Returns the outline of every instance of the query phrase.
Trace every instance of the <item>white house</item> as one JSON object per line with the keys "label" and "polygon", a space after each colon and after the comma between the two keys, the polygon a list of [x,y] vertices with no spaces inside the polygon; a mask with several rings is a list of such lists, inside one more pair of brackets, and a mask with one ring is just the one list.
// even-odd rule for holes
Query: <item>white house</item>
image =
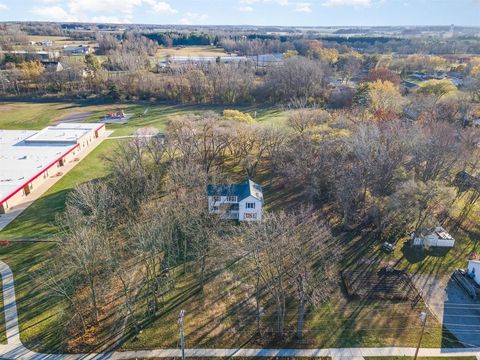
{"label": "white house", "polygon": [[480,260],[469,260],[468,263],[467,272],[468,276],[472,279],[479,285],[480,285]]}
{"label": "white house", "polygon": [[455,242],[454,238],[444,229],[439,226],[429,232],[416,234],[417,233],[412,233],[411,238],[412,236],[412,241],[413,245],[417,246],[430,247],[438,247],[451,248],[454,246]]}
{"label": "white house", "polygon": [[263,194],[261,186],[248,179],[248,180],[242,183],[234,184],[208,185],[207,191],[208,195],[208,208],[210,213],[215,214],[219,214],[222,218],[243,221],[260,221],[262,218],[263,198]]}

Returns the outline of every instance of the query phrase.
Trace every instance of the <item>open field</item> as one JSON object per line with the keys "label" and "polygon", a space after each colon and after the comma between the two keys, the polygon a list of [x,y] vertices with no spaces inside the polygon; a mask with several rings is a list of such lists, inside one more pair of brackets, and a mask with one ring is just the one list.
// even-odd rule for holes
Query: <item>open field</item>
{"label": "open field", "polygon": [[[28,35],[29,41],[39,42],[44,40],[48,41],[52,41],[53,43],[51,47],[43,47],[44,49],[49,50],[57,50],[62,48],[67,45],[79,45],[83,44],[84,45],[97,46],[96,41],[83,41],[73,40],[68,37],[60,36],[48,36]],[[36,46],[41,50],[42,46]]]}
{"label": "open field", "polygon": [[163,130],[169,117],[193,113],[198,113],[211,110],[221,113],[225,109],[237,109],[257,116],[257,121],[261,123],[268,123],[281,126],[286,120],[286,114],[280,108],[250,105],[246,106],[214,105],[179,105],[157,104],[123,104],[79,102],[5,102],[0,104],[0,129],[41,129],[60,120],[67,115],[82,112],[91,112],[88,122],[100,121],[106,113],[118,109],[122,109],[126,112],[134,115],[127,125],[107,125],[109,129],[115,130],[113,136],[133,134],[138,128],[152,126]]}
{"label": "open field", "polygon": [[223,49],[212,46],[185,46],[187,47],[169,48],[159,48],[157,51],[157,57],[162,58],[169,56],[220,56],[227,55]]}

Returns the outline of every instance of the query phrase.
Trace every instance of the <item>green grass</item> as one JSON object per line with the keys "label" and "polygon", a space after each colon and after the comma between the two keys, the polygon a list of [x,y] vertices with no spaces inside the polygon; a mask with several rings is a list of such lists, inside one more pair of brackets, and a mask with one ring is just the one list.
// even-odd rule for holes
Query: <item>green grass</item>
{"label": "green grass", "polygon": [[[60,323],[62,316],[62,304],[50,297],[49,292],[40,278],[35,275],[45,264],[56,245],[52,243],[15,243],[11,245],[0,248],[0,259],[8,264],[13,270],[21,336],[21,340],[27,347],[40,351],[55,351],[62,343],[65,332]],[[0,326],[4,328],[3,311]]]}
{"label": "green grass", "polygon": [[[40,129],[51,124],[69,114],[81,112],[92,112],[88,120],[92,122],[101,120],[106,113],[118,109],[122,109],[126,112],[134,115],[126,125],[107,125],[108,129],[115,130],[114,135],[129,135],[139,128],[147,126],[153,126],[163,131],[169,117],[194,113],[199,113],[210,110],[222,113],[224,109],[236,109],[250,113],[253,117],[256,113],[258,122],[279,125],[285,124],[286,118],[286,113],[278,108],[266,106],[252,105],[175,105],[148,103],[131,104],[127,103],[106,103],[84,102],[75,103],[69,102],[62,103],[56,102],[11,102],[0,104],[0,129]],[[148,108],[147,114],[143,116],[144,111]]]}
{"label": "green grass", "polygon": [[9,102],[0,104],[0,129],[33,129],[31,130],[41,129],[60,118],[69,111],[69,106],[72,104],[64,103],[35,103]]}
{"label": "green grass", "polygon": [[[144,127],[154,127],[164,132],[168,120],[173,117],[189,114],[200,114],[207,111],[214,111],[221,114],[224,109],[237,109],[241,111],[250,113],[253,116],[256,112],[257,120],[260,124],[270,124],[280,126],[286,122],[286,114],[282,110],[270,107],[246,106],[220,105],[174,105],[125,104],[113,106],[111,105],[109,109],[121,108],[127,113],[133,114],[133,116],[126,125],[107,125],[108,130],[114,130],[113,136],[131,135],[137,130]],[[105,113],[105,106],[97,110],[93,110],[93,114],[90,118],[91,121],[98,121]],[[143,115],[146,109],[148,109],[147,114]]]}

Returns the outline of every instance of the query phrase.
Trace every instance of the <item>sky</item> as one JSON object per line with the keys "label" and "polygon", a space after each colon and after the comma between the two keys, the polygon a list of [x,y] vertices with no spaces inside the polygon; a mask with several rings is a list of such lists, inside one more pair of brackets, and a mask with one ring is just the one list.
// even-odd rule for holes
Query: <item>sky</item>
{"label": "sky", "polygon": [[480,26],[480,0],[0,0],[0,21],[34,21],[135,23],[150,24],[231,25],[281,25],[304,26],[371,26],[394,25],[457,25]]}

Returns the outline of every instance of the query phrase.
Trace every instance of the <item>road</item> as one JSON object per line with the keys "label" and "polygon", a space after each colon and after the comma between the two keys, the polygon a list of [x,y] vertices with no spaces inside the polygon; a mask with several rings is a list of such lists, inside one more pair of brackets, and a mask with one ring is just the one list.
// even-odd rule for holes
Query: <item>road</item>
{"label": "road", "polygon": [[93,113],[91,112],[78,112],[76,113],[68,114],[61,118],[56,122],[60,123],[62,122],[64,123],[68,123],[83,122],[89,118]]}
{"label": "road", "polygon": [[[21,342],[19,328],[15,293],[13,272],[6,263],[0,260],[0,272],[2,283],[6,329],[7,345],[0,345],[0,359],[17,359],[34,360],[47,359],[51,360],[110,359],[164,358],[169,357],[180,357],[181,353],[179,349],[161,349],[134,351],[115,351],[102,353],[80,354],[49,354],[33,352],[25,347]],[[326,349],[248,349],[244,348],[238,349],[186,349],[185,353],[186,357],[202,357],[206,358],[219,357],[274,357],[330,357],[334,360],[360,360],[367,356],[413,356],[416,348],[386,347],[384,348],[348,348]],[[480,360],[480,348],[421,348],[418,356],[436,356],[448,358],[454,356],[474,356]]]}
{"label": "road", "polygon": [[480,303],[472,300],[458,284],[448,275],[439,276],[425,275],[413,277],[413,280],[421,292],[430,309],[436,317],[459,341],[468,346],[480,346]]}

